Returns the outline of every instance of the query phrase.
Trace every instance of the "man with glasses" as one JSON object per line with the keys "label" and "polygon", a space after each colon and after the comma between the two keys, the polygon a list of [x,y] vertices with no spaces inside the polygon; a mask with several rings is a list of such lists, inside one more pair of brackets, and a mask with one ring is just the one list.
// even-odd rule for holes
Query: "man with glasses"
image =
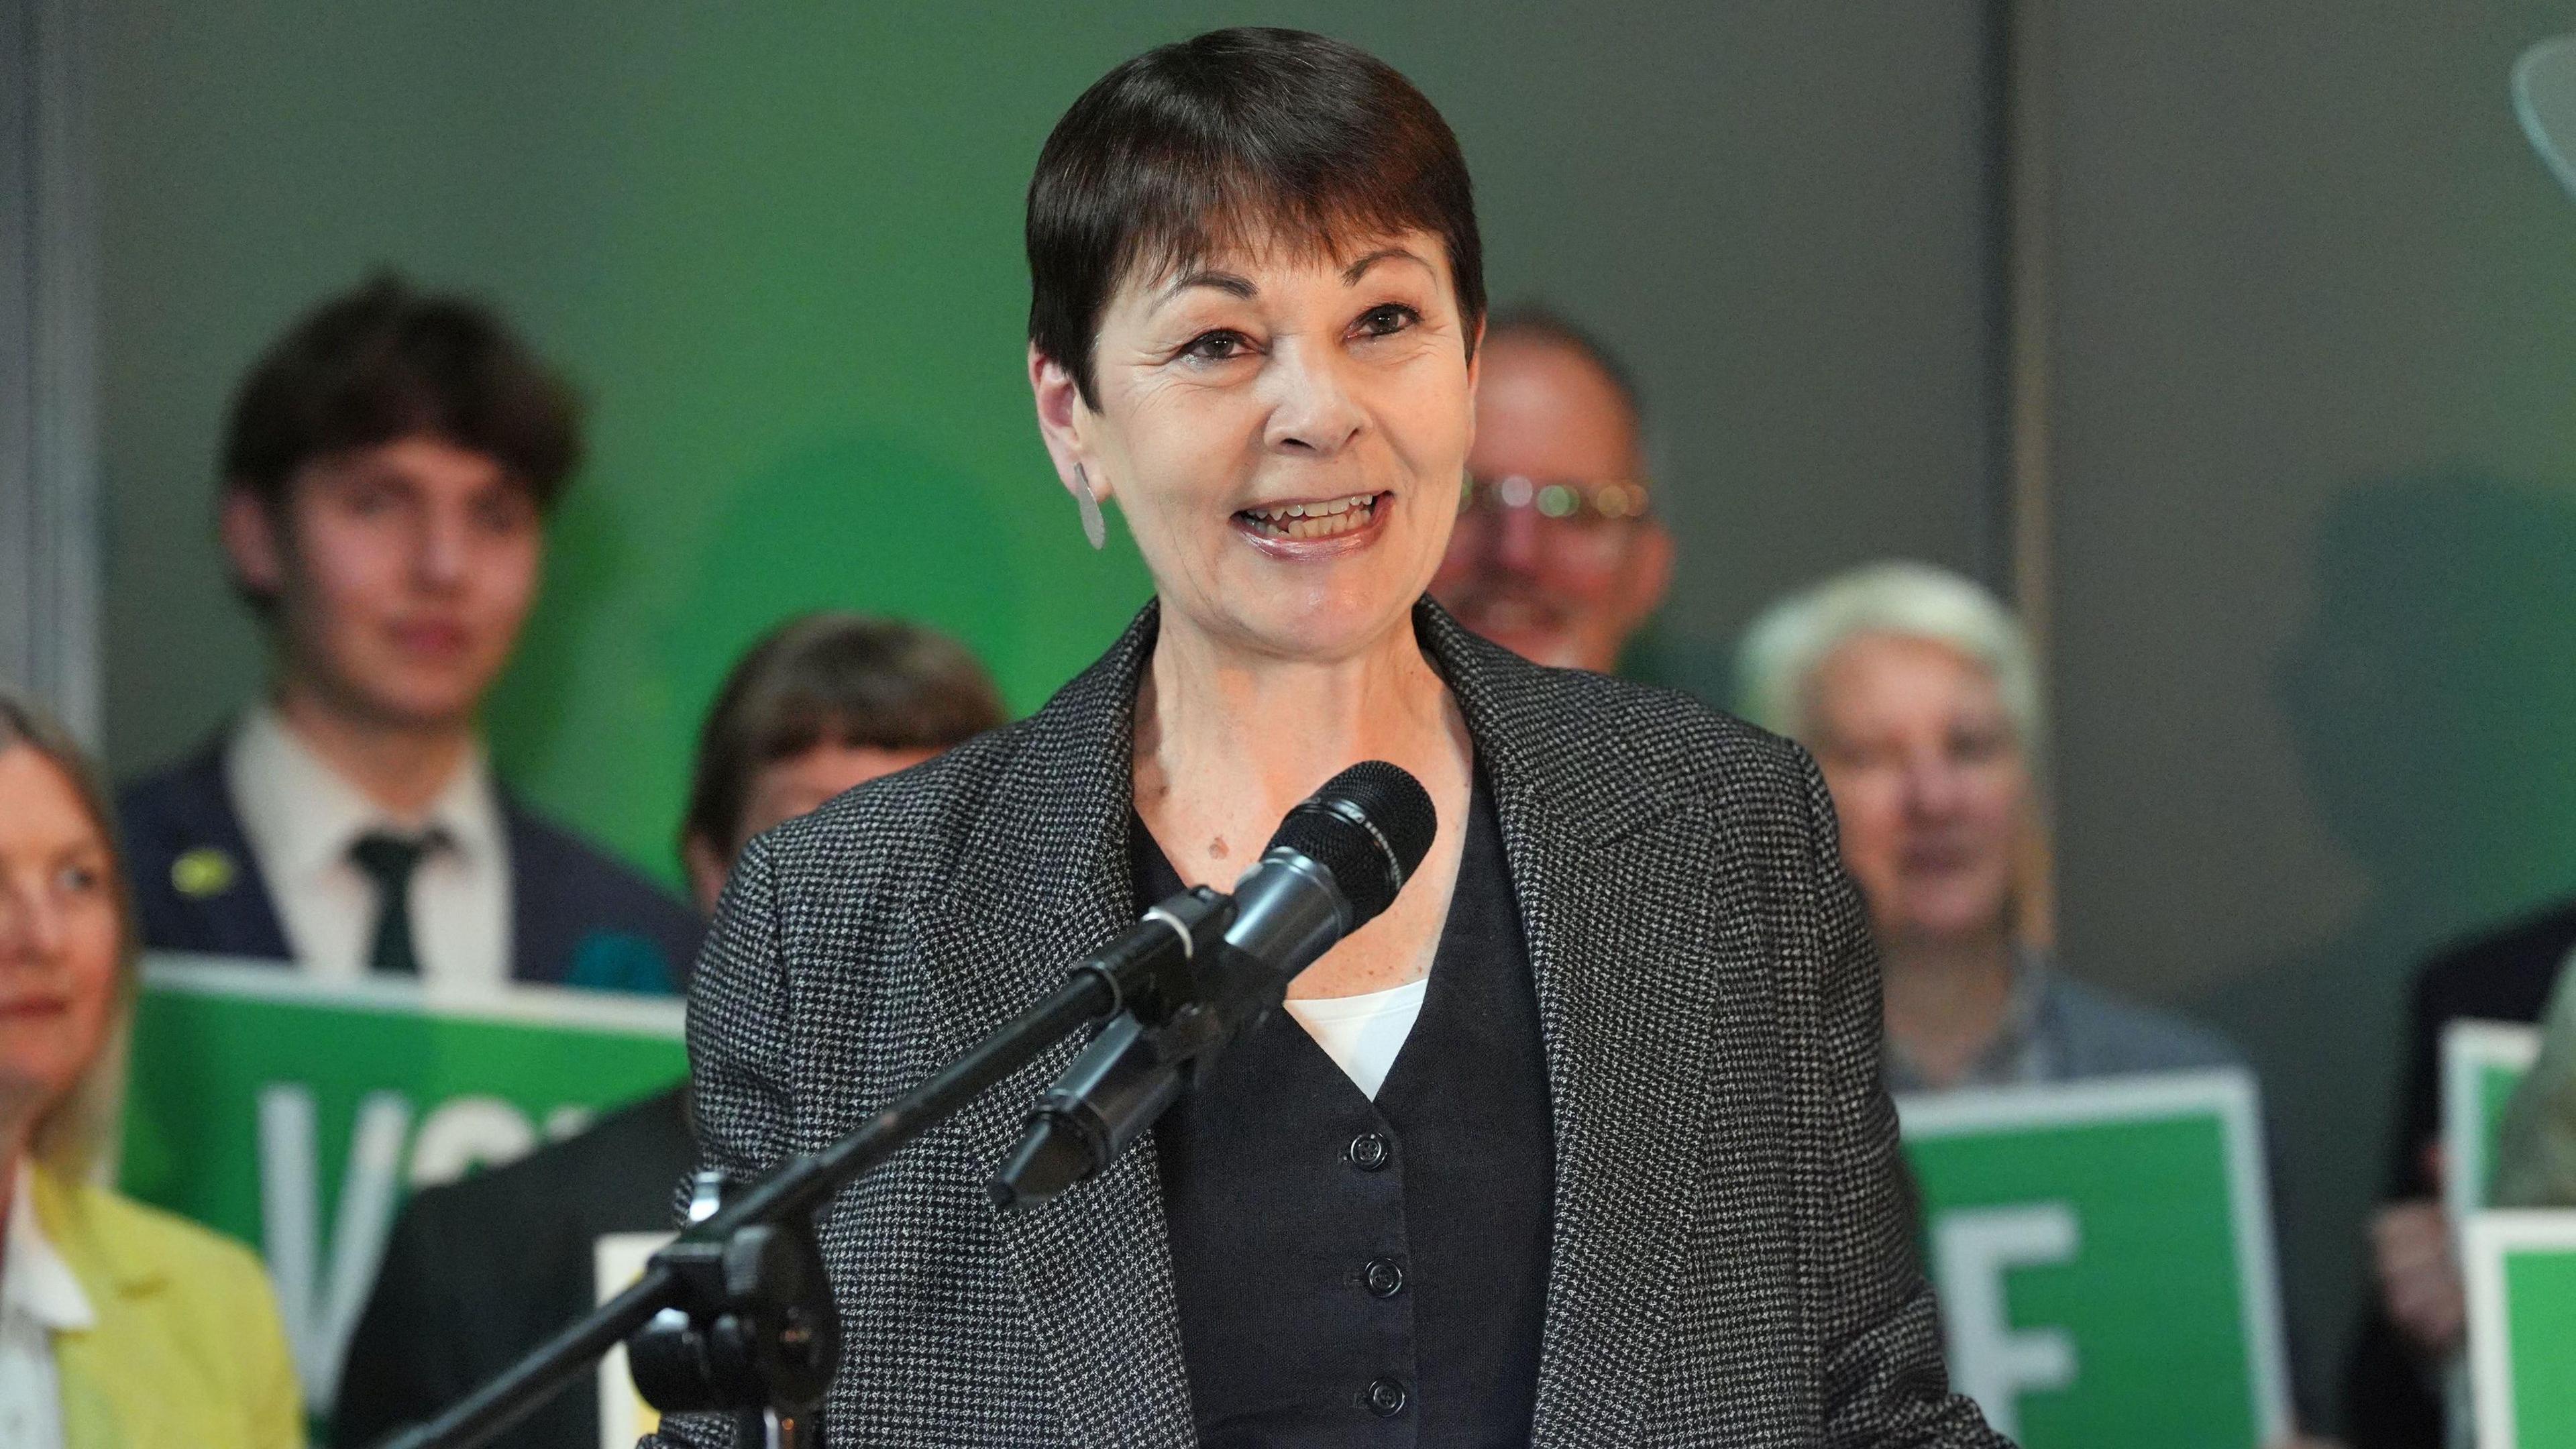
{"label": "man with glasses", "polygon": [[1460,519],[1431,591],[1465,626],[1539,663],[1610,672],[1629,638],[1659,605],[1669,581],[1673,542],[1651,511],[1637,397],[1623,370],[1595,340],[1562,319],[1536,310],[1498,316],[1489,326],[1480,356],[1476,432]]}

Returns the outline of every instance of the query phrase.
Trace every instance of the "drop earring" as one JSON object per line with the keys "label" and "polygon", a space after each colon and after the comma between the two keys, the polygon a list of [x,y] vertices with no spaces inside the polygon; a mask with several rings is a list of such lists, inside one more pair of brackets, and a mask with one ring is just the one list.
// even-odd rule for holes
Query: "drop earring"
{"label": "drop earring", "polygon": [[1075,495],[1084,536],[1094,551],[1105,549],[1106,533],[1105,522],[1098,500],[1094,494],[1082,465],[1077,462]]}

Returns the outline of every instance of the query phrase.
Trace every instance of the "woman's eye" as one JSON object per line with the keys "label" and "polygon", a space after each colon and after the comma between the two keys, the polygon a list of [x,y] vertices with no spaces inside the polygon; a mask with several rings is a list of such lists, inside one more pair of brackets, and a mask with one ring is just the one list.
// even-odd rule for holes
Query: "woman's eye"
{"label": "woman's eye", "polygon": [[1248,340],[1239,333],[1220,329],[1201,334],[1184,346],[1181,355],[1203,361],[1217,361],[1228,360],[1243,355],[1249,348]]}
{"label": "woman's eye", "polygon": [[1409,328],[1420,320],[1420,315],[1414,308],[1401,304],[1389,303],[1372,308],[1361,316],[1357,324],[1357,330],[1364,335],[1378,337],[1393,335]]}
{"label": "woman's eye", "polygon": [[67,894],[84,895],[94,892],[103,884],[102,874],[95,869],[84,865],[65,866],[59,873],[58,882],[59,888]]}

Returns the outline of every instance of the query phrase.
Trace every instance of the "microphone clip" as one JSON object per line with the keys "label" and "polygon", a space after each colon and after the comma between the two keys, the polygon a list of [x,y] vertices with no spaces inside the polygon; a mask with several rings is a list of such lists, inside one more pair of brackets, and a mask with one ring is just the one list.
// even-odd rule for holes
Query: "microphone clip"
{"label": "microphone clip", "polygon": [[1036,1103],[1017,1145],[986,1184],[995,1206],[1009,1212],[1043,1204],[1113,1161],[1178,1098],[1191,1074],[1205,1069],[1237,1031],[1255,1024],[1274,1006],[1284,986],[1231,946],[1220,941],[1197,966],[1194,989],[1157,1025],[1131,1010],[1122,1012],[1102,1030]]}
{"label": "microphone clip", "polygon": [[1089,974],[1107,985],[1113,997],[1110,1012],[1133,1012],[1158,1025],[1196,997],[1199,958],[1222,948],[1222,935],[1237,918],[1234,898],[1201,885],[1175,895],[1144,912],[1136,928],[1077,965],[1067,975],[1075,981]]}

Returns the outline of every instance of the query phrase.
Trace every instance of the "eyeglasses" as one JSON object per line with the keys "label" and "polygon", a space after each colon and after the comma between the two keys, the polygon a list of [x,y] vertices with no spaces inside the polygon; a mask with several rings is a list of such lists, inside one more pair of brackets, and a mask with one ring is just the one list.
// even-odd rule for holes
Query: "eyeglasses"
{"label": "eyeglasses", "polygon": [[1540,481],[1518,474],[1490,478],[1470,474],[1465,478],[1460,497],[1461,514],[1480,508],[1490,511],[1534,509],[1544,518],[1563,521],[1585,529],[1597,528],[1644,516],[1649,510],[1649,487],[1641,480],[1617,480],[1589,483],[1570,481]]}

